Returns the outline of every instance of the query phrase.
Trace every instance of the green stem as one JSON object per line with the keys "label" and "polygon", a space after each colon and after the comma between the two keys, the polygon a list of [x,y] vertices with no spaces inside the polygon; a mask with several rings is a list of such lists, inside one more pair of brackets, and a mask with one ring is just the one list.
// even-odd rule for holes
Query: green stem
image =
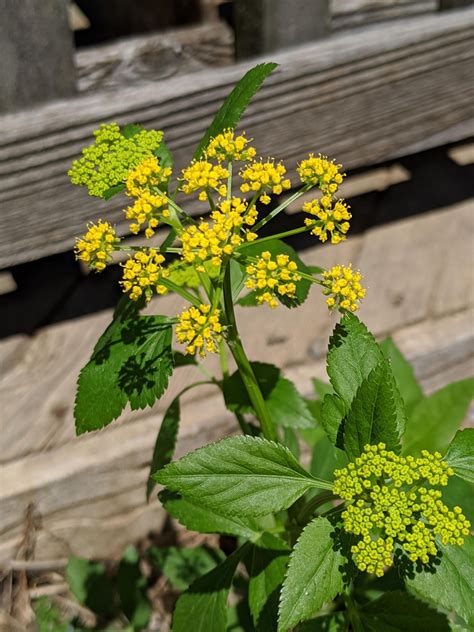
{"label": "green stem", "polygon": [[278,206],[274,209],[265,217],[257,223],[253,229],[253,232],[256,232],[270,221],[277,215],[305,193],[312,187],[309,185],[304,185],[300,190],[296,192],[284,201]]}
{"label": "green stem", "polygon": [[232,178],[233,166],[232,161],[228,161],[228,171],[227,192],[227,200],[231,200],[232,196]]}
{"label": "green stem", "polygon": [[230,266],[227,264],[224,279],[224,299],[225,311],[227,322],[227,342],[238,368],[243,382],[245,386],[257,418],[260,424],[263,434],[266,439],[278,442],[278,436],[251,365],[247,357],[238,333],[233,303],[230,272]]}
{"label": "green stem", "polygon": [[247,242],[237,247],[236,251],[242,250],[249,246],[260,243],[276,239],[281,239],[302,233],[311,230],[314,226],[304,226],[298,228],[271,235],[257,239],[252,242]]}
{"label": "green stem", "polygon": [[354,632],[364,632],[364,629],[362,625],[357,607],[357,606],[348,591],[342,595],[344,601],[346,605],[347,611],[347,616],[351,627],[349,628]]}
{"label": "green stem", "polygon": [[327,491],[317,495],[310,499],[303,508],[297,518],[297,522],[302,525],[306,525],[312,517],[314,513],[317,508],[334,499],[335,497],[331,491]]}
{"label": "green stem", "polygon": [[193,305],[197,307],[202,303],[199,298],[189,292],[166,278],[161,277],[159,282],[171,291],[174,292],[182,297]]}
{"label": "green stem", "polygon": [[127,251],[143,251],[151,249],[155,250],[161,254],[172,253],[178,253],[178,254],[182,252],[182,248],[161,247],[145,246],[129,246],[125,245],[121,246],[119,245],[114,246],[114,250]]}

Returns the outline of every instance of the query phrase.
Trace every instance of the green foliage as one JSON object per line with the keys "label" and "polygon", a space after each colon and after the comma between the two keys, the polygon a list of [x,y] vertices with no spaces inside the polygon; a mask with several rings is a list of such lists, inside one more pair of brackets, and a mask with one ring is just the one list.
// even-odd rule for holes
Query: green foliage
{"label": "green foliage", "polygon": [[344,556],[336,547],[336,538],[332,524],[327,519],[319,517],[308,524],[302,533],[291,554],[287,575],[284,582],[281,594],[278,630],[284,632],[317,613],[324,603],[331,601],[342,590],[344,582],[341,568],[344,563]]}
{"label": "green foliage", "polygon": [[183,498],[179,494],[171,492],[167,490],[163,490],[159,495],[160,500],[163,505],[169,514],[190,530],[202,533],[216,533],[239,536],[249,539],[251,539],[260,534],[261,528],[255,520],[247,517],[244,519],[237,515],[229,516],[225,507],[219,510],[202,506],[199,497],[195,499],[191,498]]}
{"label": "green foliage", "polygon": [[69,625],[67,621],[64,621],[58,608],[45,597],[41,597],[35,602],[34,607],[38,632],[67,632],[72,629]]}
{"label": "green foliage", "polygon": [[379,345],[384,355],[390,362],[391,368],[399,391],[401,395],[406,408],[409,412],[423,397],[423,393],[420,386],[417,381],[414,374],[413,369],[396,346],[390,336]]}
{"label": "green foliage", "polygon": [[140,630],[146,628],[150,618],[151,612],[151,606],[146,595],[146,580],[142,575],[139,565],[139,556],[135,547],[129,546],[126,550],[120,562],[117,574],[117,586],[120,599],[121,608],[135,630]]}
{"label": "green foliage", "polygon": [[249,70],[236,85],[224,102],[201,140],[192,158],[196,160],[201,157],[210,140],[224,130],[230,128],[235,128],[245,110],[252,98],[259,89],[266,78],[278,65],[274,63],[262,63]]}
{"label": "green foliage", "polygon": [[[266,251],[270,252],[274,259],[279,254],[285,254],[298,265],[298,269],[301,273],[310,274],[310,270],[304,263],[293,248],[284,242],[278,239],[272,239],[267,241],[250,243],[246,244],[242,251],[245,257],[257,257]],[[292,308],[300,305],[306,301],[311,285],[311,280],[304,278],[296,283],[296,291],[295,298],[291,299],[285,296],[278,296],[278,300],[287,307]],[[239,305],[249,307],[258,305],[255,292],[251,292],[238,301]]]}
{"label": "green foliage", "polygon": [[441,554],[440,564],[433,568],[422,572],[415,572],[413,576],[408,578],[406,582],[409,590],[415,595],[438,608],[442,608],[449,612],[453,612],[463,619],[469,626],[474,626],[474,601],[472,597],[474,589],[474,537],[467,537],[463,547],[455,546],[440,546]]}
{"label": "green foliage", "polygon": [[405,423],[404,408],[398,402],[395,396],[396,387],[390,369],[388,362],[384,360],[377,365],[364,380],[357,391],[345,420],[344,433],[344,447],[349,459],[353,460],[361,454],[366,444],[376,444],[383,441],[389,450],[400,452],[400,439]]}
{"label": "green foliage", "polygon": [[228,438],[195,451],[168,465],[154,476],[155,480],[186,497],[198,499],[205,506],[219,510],[226,510],[229,515],[258,516],[285,509],[309,489],[318,488],[321,484],[302,468],[288,449],[283,446],[263,439],[245,436]]}
{"label": "green foliage", "polygon": [[190,548],[164,547],[162,548],[154,547],[150,547],[147,552],[148,558],[153,565],[159,568],[162,574],[167,577],[173,587],[179,590],[185,590],[196,580],[203,575],[209,572],[224,560],[224,556],[219,550],[211,549],[205,546]]}
{"label": "green foliage", "polygon": [[474,378],[472,378],[452,383],[421,400],[414,408],[408,420],[403,442],[404,452],[411,454],[419,454],[422,449],[444,452],[466,415],[470,402],[474,396]]}
{"label": "green foliage", "polygon": [[253,545],[246,559],[246,565],[249,576],[248,601],[254,625],[260,629],[270,632],[276,628],[279,591],[280,587],[283,582],[289,558],[289,547],[284,541],[268,533],[264,533]]}
{"label": "green foliage", "polygon": [[[291,428],[310,428],[314,426],[313,417],[306,404],[304,398],[300,395],[292,382],[281,375],[280,369],[274,365],[254,362],[251,365],[267,406],[269,413],[275,424]],[[254,413],[252,405],[239,371],[235,371],[230,377],[224,379],[223,386],[224,397],[226,405],[229,410],[243,414],[248,413]]]}
{"label": "green foliage", "polygon": [[118,417],[128,401],[133,410],[150,406],[164,393],[173,369],[173,353],[171,348],[172,328],[168,318],[161,316],[139,316],[135,305],[129,301],[121,304],[112,322],[101,337],[95,347],[91,358],[79,375],[74,414],[77,434],[99,429],[105,426]]}
{"label": "green foliage", "polygon": [[113,583],[107,574],[103,563],[89,561],[83,558],[73,556],[69,560],[66,570],[66,577],[71,591],[78,601],[86,606],[94,612],[104,616],[109,616],[113,614],[115,610],[115,599]]}
{"label": "green foliage", "polygon": [[474,483],[474,428],[468,428],[457,432],[449,447],[444,459],[454,470],[457,476],[471,483]]}
{"label": "green foliage", "polygon": [[364,632],[419,632],[426,630],[432,632],[449,632],[450,626],[446,616],[440,613],[406,593],[399,591],[385,593],[375,601],[367,603],[360,611],[359,616]]}
{"label": "green foliage", "polygon": [[180,400],[177,396],[172,402],[165,413],[158,433],[154,448],[150,470],[149,478],[147,482],[146,491],[148,501],[155,484],[152,477],[154,473],[163,468],[172,459],[176,443],[178,433],[180,418]]}
{"label": "green foliage", "polygon": [[236,568],[246,549],[241,548],[212,570],[192,583],[190,587],[181,595],[176,604],[173,615],[172,632],[189,632],[191,621],[193,632],[222,632],[226,630],[227,620],[227,600],[232,581]]}

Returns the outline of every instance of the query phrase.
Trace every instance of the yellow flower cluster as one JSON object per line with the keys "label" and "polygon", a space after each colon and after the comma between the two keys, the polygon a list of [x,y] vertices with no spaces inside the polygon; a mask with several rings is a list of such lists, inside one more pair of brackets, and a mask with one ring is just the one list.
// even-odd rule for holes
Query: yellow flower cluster
{"label": "yellow flower cluster", "polygon": [[242,192],[247,193],[251,191],[255,193],[261,193],[259,198],[262,203],[267,204],[271,201],[268,192],[276,194],[280,194],[285,190],[291,188],[291,183],[289,179],[285,179],[286,169],[281,162],[276,164],[273,159],[266,162],[259,161],[255,161],[241,170],[240,175],[244,182],[240,188]]}
{"label": "yellow flower cluster", "polygon": [[325,288],[323,292],[329,298],[325,299],[329,309],[337,308],[341,310],[346,310],[354,312],[358,309],[358,302],[364,298],[366,291],[361,285],[362,276],[360,272],[352,270],[352,264],[346,266],[337,265],[328,270],[323,272],[323,287]]}
{"label": "yellow flower cluster", "polygon": [[147,303],[151,299],[154,293],[161,294],[167,293],[167,288],[163,285],[159,283],[160,279],[169,277],[169,271],[161,265],[166,259],[154,249],[151,249],[146,252],[139,251],[123,265],[123,279],[120,283],[125,293],[129,293],[129,298],[135,301],[144,296]]}
{"label": "yellow flower cluster", "polygon": [[120,241],[116,234],[115,229],[107,222],[100,221],[96,224],[90,224],[86,233],[83,238],[77,239],[75,247],[75,254],[77,259],[83,261],[89,265],[89,267],[99,272],[105,269],[106,265],[111,262],[111,254],[115,246]]}
{"label": "yellow flower cluster", "polygon": [[304,203],[302,209],[304,212],[316,217],[316,220],[307,218],[304,221],[305,225],[313,227],[311,233],[318,237],[320,241],[324,243],[327,240],[329,232],[332,244],[337,244],[346,239],[346,234],[350,227],[349,221],[352,217],[348,207],[342,200],[336,200],[335,203],[330,195],[324,195],[320,201],[316,200]]}
{"label": "yellow flower cluster", "polygon": [[125,214],[127,219],[134,220],[130,225],[130,231],[136,235],[140,230],[142,225],[147,221],[147,227],[144,234],[148,239],[153,236],[160,219],[169,217],[170,213],[166,205],[167,201],[166,196],[161,193],[158,187],[168,180],[172,171],[169,167],[162,168],[154,155],[146,158],[128,173],[126,181],[126,192],[128,196],[136,198],[134,204],[126,209]]}
{"label": "yellow flower cluster", "polygon": [[129,138],[123,136],[117,123],[102,124],[99,129],[94,132],[95,142],[83,150],[81,158],[73,162],[68,173],[73,184],[87,186],[90,195],[103,197],[104,193],[113,186],[125,181],[128,171],[135,166],[144,158],[151,155],[156,148],[162,143],[163,132],[142,130]]}
{"label": "yellow flower cluster", "polygon": [[[212,223],[203,220],[197,225],[191,225],[182,232],[179,237],[182,243],[182,258],[189,263],[197,264],[196,271],[204,272],[203,262],[210,260],[213,266],[220,266],[223,256],[232,254],[235,248],[243,242],[243,237],[236,232],[244,225],[253,225],[256,220],[257,213],[254,207],[249,208],[246,202],[234,197],[230,200],[223,201],[217,209],[211,213]],[[247,239],[252,240],[253,233],[246,233]]]}
{"label": "yellow flower cluster", "polygon": [[227,129],[217,136],[212,138],[205,152],[206,158],[213,158],[220,162],[227,161],[252,159],[256,154],[256,150],[252,147],[248,145],[250,141],[245,137],[245,133],[236,137],[232,129]]}
{"label": "yellow flower cluster", "polygon": [[176,336],[179,343],[186,345],[185,352],[192,355],[198,352],[201,357],[205,357],[207,353],[217,353],[219,343],[222,338],[222,326],[219,319],[221,310],[217,309],[211,311],[211,305],[200,304],[199,308],[193,306],[181,313],[179,317],[179,321],[176,327]]}
{"label": "yellow flower cluster", "polygon": [[324,193],[328,193],[332,195],[337,191],[338,187],[342,182],[345,175],[339,171],[343,165],[336,164],[320,154],[316,157],[311,153],[308,158],[304,160],[298,165],[297,170],[301,180],[305,184],[318,187]]}
{"label": "yellow flower cluster", "polygon": [[215,165],[205,160],[193,161],[183,172],[181,189],[185,194],[190,194],[196,191],[200,191],[199,196],[199,201],[206,201],[208,193],[214,190],[221,196],[225,196],[227,192],[227,187],[224,181],[228,178],[229,174],[228,170],[220,165]]}
{"label": "yellow flower cluster", "polygon": [[278,297],[285,296],[289,298],[295,298],[296,292],[296,283],[301,279],[297,265],[294,261],[291,261],[288,255],[278,254],[274,260],[269,251],[265,251],[258,257],[256,262],[246,267],[247,274],[249,275],[245,282],[247,288],[256,292],[256,300],[258,304],[268,303],[271,308],[277,307],[279,303]]}
{"label": "yellow flower cluster", "polygon": [[399,546],[412,562],[428,563],[431,556],[437,555],[436,536],[443,544],[462,545],[465,536],[469,534],[470,524],[463,514],[461,508],[456,506],[452,511],[441,501],[441,491],[431,488],[435,486],[447,486],[448,478],[455,473],[442,459],[438,452],[432,454],[425,450],[419,458],[398,456],[392,451],[387,450],[384,442],[377,445],[366,445],[362,454],[347,466],[334,472],[333,493],[349,503],[341,515],[344,531],[362,537],[351,549],[355,563],[360,570],[382,576],[385,568],[392,565],[395,546]]}

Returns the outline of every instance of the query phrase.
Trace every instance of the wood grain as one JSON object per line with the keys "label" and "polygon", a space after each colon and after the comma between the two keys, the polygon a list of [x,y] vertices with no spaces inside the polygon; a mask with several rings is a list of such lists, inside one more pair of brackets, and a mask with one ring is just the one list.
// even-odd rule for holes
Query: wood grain
{"label": "wood grain", "polygon": [[[260,153],[282,157],[292,172],[299,158],[309,151],[322,151],[338,158],[347,168],[375,163],[404,154],[411,148],[425,149],[439,143],[462,139],[474,133],[472,114],[474,86],[471,80],[473,65],[474,9],[465,9],[367,27],[356,32],[338,34],[316,43],[272,55],[280,65],[251,105],[242,124],[254,138]],[[82,233],[87,220],[107,215],[119,223],[119,230],[125,230],[121,212],[123,201],[114,199],[109,204],[98,204],[83,191],[70,185],[65,173],[71,161],[88,142],[93,129],[103,120],[115,120],[120,123],[135,121],[165,130],[170,145],[175,152],[178,169],[183,166],[223,98],[250,64],[245,63],[131,87],[55,102],[34,110],[5,116],[0,119],[3,143],[0,155],[0,267],[34,259],[71,248],[75,236]]]}

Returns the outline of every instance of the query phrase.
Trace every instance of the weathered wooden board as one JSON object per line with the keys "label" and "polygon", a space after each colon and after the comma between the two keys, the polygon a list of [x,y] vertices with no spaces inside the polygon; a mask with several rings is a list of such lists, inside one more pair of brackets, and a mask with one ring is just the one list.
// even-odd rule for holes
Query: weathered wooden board
{"label": "weathered wooden board", "polygon": [[[160,420],[158,415],[126,425],[119,425],[47,452],[14,461],[1,467],[0,511],[3,519],[0,535],[0,562],[6,562],[14,556],[16,547],[21,537],[26,507],[31,502],[41,517],[41,526],[37,534],[37,558],[63,557],[72,553],[97,557],[117,556],[130,539],[142,536],[150,529],[158,529],[164,518],[156,500],[146,507],[144,500],[144,488],[154,441]],[[413,364],[422,384],[440,387],[454,377],[458,379],[471,374],[474,345],[474,333],[471,326],[473,314],[471,310],[441,319],[422,323],[394,332],[395,341]],[[235,430],[235,425],[218,395],[209,399],[191,403],[183,408],[180,440],[178,446],[179,455]],[[325,377],[325,360],[290,368],[285,372],[303,393],[311,394],[311,377]]]}
{"label": "weathered wooden board", "polygon": [[331,19],[332,30],[346,29],[364,25],[374,22],[411,17],[419,15],[432,13],[438,10],[438,0],[330,0]]}
{"label": "weathered wooden board", "polygon": [[[263,155],[275,155],[286,160],[291,171],[307,151],[322,151],[338,158],[348,167],[370,164],[406,153],[411,148],[422,149],[444,142],[458,140],[473,134],[472,103],[474,99],[474,86],[471,80],[473,65],[474,9],[466,9],[372,26],[349,33],[338,34],[319,42],[272,55],[281,66],[268,81],[250,108],[243,122]],[[184,164],[216,109],[233,84],[251,64],[247,63],[199,73],[58,102],[33,110],[0,118],[3,145],[0,149],[0,268],[71,248],[74,236],[82,232],[86,221],[107,214],[124,228],[120,200],[101,205],[89,199],[85,192],[71,186],[65,173],[71,160],[89,140],[91,132],[100,121],[114,119],[121,123],[136,121],[165,130],[179,167]]]}

